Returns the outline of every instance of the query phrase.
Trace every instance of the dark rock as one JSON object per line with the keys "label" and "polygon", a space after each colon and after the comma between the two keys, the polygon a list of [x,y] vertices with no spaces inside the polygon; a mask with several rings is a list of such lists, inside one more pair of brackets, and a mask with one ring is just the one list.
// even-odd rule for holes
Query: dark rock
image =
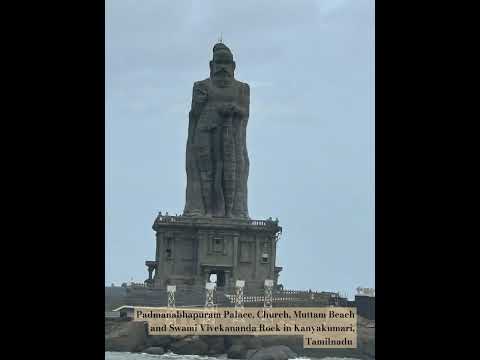
{"label": "dark rock", "polygon": [[226,352],[225,345],[224,337],[222,336],[205,336],[201,337],[202,342],[203,340],[208,346],[208,355],[214,355],[223,354]]}
{"label": "dark rock", "polygon": [[175,341],[174,337],[168,336],[155,335],[153,336],[148,336],[147,339],[147,345],[148,345],[152,347],[164,347]]}
{"label": "dark rock", "polygon": [[301,352],[301,356],[305,357],[316,358],[320,359],[325,357],[336,358],[344,358],[365,359],[370,358],[361,353],[358,349],[340,348],[306,348]]}
{"label": "dark rock", "polygon": [[300,353],[303,349],[303,336],[284,336],[263,336],[259,337],[259,339],[263,348],[266,348],[278,345],[282,345],[287,346],[295,352]]}
{"label": "dark rock", "polygon": [[262,348],[262,340],[257,337],[247,337],[245,341],[245,345],[247,349],[258,349]]}
{"label": "dark rock", "polygon": [[231,346],[235,344],[239,344],[243,342],[240,341],[241,337],[239,336],[225,336],[225,338],[224,339],[226,348],[230,348]]}
{"label": "dark rock", "polygon": [[187,355],[206,355],[208,352],[208,345],[197,336],[192,336],[194,337],[189,337],[175,342],[170,345],[170,350],[176,354]]}
{"label": "dark rock", "polygon": [[254,336],[228,336],[226,337],[225,338],[225,342],[227,347],[232,347],[230,346],[235,345],[239,344],[242,345],[247,349],[260,349],[262,346],[262,341],[260,337]]}
{"label": "dark rock", "polygon": [[144,353],[157,355],[161,355],[165,353],[164,348],[160,346],[157,346],[153,347],[148,347],[147,349],[143,350]]}
{"label": "dark rock", "polygon": [[247,357],[248,360],[285,360],[295,358],[298,356],[292,350],[286,346],[282,345],[277,345],[266,348],[263,348],[255,352],[250,353],[250,358]]}
{"label": "dark rock", "polygon": [[228,358],[235,359],[246,359],[247,349],[244,344],[237,343],[239,344],[234,344],[228,349],[227,354]]}
{"label": "dark rock", "polygon": [[145,324],[140,322],[122,322],[121,324],[107,334],[105,336],[105,351],[134,352],[141,351],[147,346],[147,334]]}
{"label": "dark rock", "polygon": [[298,355],[287,346],[283,345],[278,345],[270,348],[272,349],[284,352],[287,356],[289,359],[294,358],[296,358]]}

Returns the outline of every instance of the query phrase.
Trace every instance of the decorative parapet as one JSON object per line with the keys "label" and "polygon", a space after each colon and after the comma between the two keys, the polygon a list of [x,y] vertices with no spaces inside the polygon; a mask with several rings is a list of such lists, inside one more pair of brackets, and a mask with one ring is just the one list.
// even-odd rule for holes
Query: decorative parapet
{"label": "decorative parapet", "polygon": [[127,288],[133,289],[138,288],[144,288],[148,286],[144,283],[137,283],[133,282],[129,284]]}
{"label": "decorative parapet", "polygon": [[375,297],[375,289],[373,288],[369,288],[357,287],[357,295],[364,296]]}
{"label": "decorative parapet", "polygon": [[219,228],[252,229],[259,230],[259,229],[273,232],[277,234],[281,233],[282,229],[278,224],[278,219],[274,220],[271,218],[264,220],[247,219],[225,218],[203,217],[177,216],[168,215],[168,213],[164,215],[160,212],[157,216],[152,227],[155,232],[165,227],[198,227]]}

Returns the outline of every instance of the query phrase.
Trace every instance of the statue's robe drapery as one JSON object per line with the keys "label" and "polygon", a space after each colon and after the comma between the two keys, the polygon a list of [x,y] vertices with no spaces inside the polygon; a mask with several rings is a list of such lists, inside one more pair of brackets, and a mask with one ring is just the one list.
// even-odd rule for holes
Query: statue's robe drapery
{"label": "statue's robe drapery", "polygon": [[[249,166],[249,162],[246,144],[246,130],[249,114],[249,85],[235,80],[230,86],[222,87],[215,86],[210,78],[195,83],[193,88],[192,107],[189,116],[189,126],[186,153],[186,168],[187,178],[186,201],[184,216],[223,216],[241,218],[248,218],[247,185]],[[235,109],[233,113],[226,115],[218,110],[228,104],[233,104]]]}

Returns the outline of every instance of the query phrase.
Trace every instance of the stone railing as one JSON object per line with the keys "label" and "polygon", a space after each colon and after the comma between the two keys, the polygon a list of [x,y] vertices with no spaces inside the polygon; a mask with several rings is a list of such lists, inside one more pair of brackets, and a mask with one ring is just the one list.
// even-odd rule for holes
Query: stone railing
{"label": "stone railing", "polygon": [[250,220],[249,223],[250,225],[257,226],[267,226],[267,222],[263,220]]}
{"label": "stone railing", "polygon": [[185,222],[186,218],[187,217],[180,216],[162,215],[158,215],[155,221],[157,222],[164,223],[170,223]]}
{"label": "stone railing", "polygon": [[274,220],[270,218],[265,220],[243,219],[229,218],[213,218],[191,217],[180,215],[172,215],[162,214],[160,212],[155,220],[155,224],[189,224],[193,221],[199,223],[205,222],[209,223],[210,222],[214,223],[216,221],[220,219],[233,223],[238,224],[261,227],[278,226],[278,219]]}
{"label": "stone railing", "polygon": [[144,283],[137,283],[133,282],[129,284],[128,287],[133,288],[144,288],[148,287],[148,285]]}
{"label": "stone railing", "polygon": [[[337,304],[336,298],[327,293],[298,291],[288,291],[275,291],[272,295],[272,303],[278,306],[301,306],[306,304],[320,306]],[[243,301],[246,306],[262,306],[265,299],[265,295],[262,291],[258,291],[258,294],[249,294],[243,296]],[[232,301],[234,300],[234,295],[225,295]]]}
{"label": "stone railing", "polygon": [[[338,293],[297,290],[274,290],[272,294],[272,301],[275,306],[327,306],[331,305],[338,306],[348,306],[348,300],[342,297]],[[142,286],[144,284],[137,284],[141,286],[131,287],[126,299],[128,305],[166,306],[168,297],[166,289],[154,289]],[[177,306],[203,306],[205,302],[206,290],[200,286],[178,286],[175,296]],[[243,299],[245,306],[263,306],[265,298],[265,293],[263,289],[257,289],[251,290],[245,289],[244,295]],[[230,287],[228,288],[218,288],[214,295],[217,306],[232,306],[234,302],[234,289]]]}
{"label": "stone railing", "polygon": [[339,293],[331,292],[322,292],[307,290],[291,290],[285,289],[281,291],[283,294],[304,296],[313,295],[327,296],[334,297],[340,297]]}

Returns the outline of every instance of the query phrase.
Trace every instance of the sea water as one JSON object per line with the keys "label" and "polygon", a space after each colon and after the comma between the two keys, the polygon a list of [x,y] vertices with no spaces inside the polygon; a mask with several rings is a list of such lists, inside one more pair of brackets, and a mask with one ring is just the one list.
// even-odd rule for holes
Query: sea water
{"label": "sea water", "polygon": [[[211,360],[228,359],[226,354],[216,357],[212,357],[195,355],[179,355],[171,353],[167,353],[162,355],[154,355],[142,353],[115,352],[105,352],[105,360]],[[360,360],[355,358],[349,358],[330,357],[326,358],[322,358],[322,360]],[[315,360],[315,358],[299,357],[298,360]]]}

